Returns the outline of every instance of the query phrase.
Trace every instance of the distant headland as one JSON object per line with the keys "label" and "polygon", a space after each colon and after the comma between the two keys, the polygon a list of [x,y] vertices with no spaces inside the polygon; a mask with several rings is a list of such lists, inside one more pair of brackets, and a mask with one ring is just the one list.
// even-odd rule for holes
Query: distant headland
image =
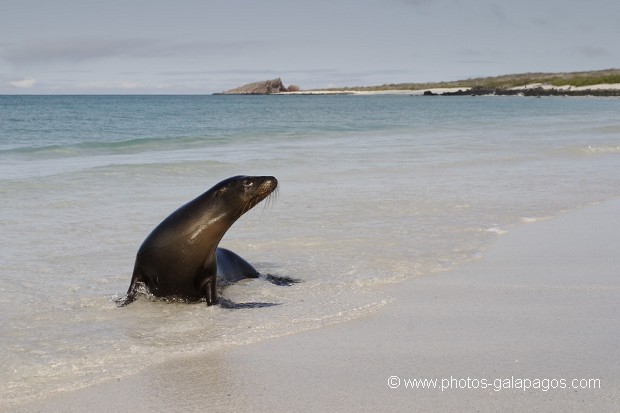
{"label": "distant headland", "polygon": [[248,84],[219,94],[242,94],[247,95],[288,94],[316,95],[339,94],[364,95],[385,94],[399,94],[433,96],[441,95],[446,96],[514,95],[529,96],[620,96],[620,69],[607,69],[595,71],[559,73],[526,73],[444,82],[385,84],[377,86],[345,87],[339,88],[304,90],[295,85],[285,87],[280,78]]}
{"label": "distant headland", "polygon": [[280,78],[276,79],[256,82],[247,84],[221,93],[216,93],[216,95],[262,95],[275,94],[287,92],[296,92],[301,89],[295,85],[285,86]]}

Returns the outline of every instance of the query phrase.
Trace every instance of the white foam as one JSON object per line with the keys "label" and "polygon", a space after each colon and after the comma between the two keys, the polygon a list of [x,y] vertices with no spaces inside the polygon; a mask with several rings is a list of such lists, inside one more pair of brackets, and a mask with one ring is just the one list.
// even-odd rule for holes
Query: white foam
{"label": "white foam", "polygon": [[615,145],[595,146],[589,145],[587,149],[588,153],[601,154],[613,154],[620,153],[620,145],[614,146]]}
{"label": "white foam", "polygon": [[509,230],[498,228],[500,227],[493,227],[485,229],[486,232],[493,233],[500,235],[506,234],[508,231]]}

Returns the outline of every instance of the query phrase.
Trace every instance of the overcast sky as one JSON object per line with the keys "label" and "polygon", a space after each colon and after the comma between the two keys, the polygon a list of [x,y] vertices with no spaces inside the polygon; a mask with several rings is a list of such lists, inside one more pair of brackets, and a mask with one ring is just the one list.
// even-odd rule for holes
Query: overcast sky
{"label": "overcast sky", "polygon": [[309,88],[450,80],[523,72],[579,71],[620,67],[620,0],[247,0],[0,0],[0,94],[119,93],[181,93],[202,94],[222,91],[253,81],[282,77],[284,83]]}

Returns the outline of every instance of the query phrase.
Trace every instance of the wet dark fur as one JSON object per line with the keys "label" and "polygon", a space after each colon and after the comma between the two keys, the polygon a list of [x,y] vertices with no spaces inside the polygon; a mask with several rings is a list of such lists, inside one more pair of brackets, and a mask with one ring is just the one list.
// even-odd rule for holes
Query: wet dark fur
{"label": "wet dark fur", "polygon": [[[205,300],[208,306],[218,303],[217,278],[236,280],[249,277],[257,277],[258,273],[251,265],[231,251],[225,250],[221,254],[216,253],[220,240],[233,223],[245,213],[272,194],[277,187],[278,183],[275,177],[265,176],[258,177],[236,176],[223,181],[175,211],[159,224],[147,237],[138,251],[131,281],[126,296],[116,301],[119,306],[124,306],[134,301],[141,285],[154,297],[191,302]],[[218,267],[230,272],[235,271],[235,274],[218,274]],[[218,256],[227,262],[218,264]],[[269,303],[254,303],[262,306]],[[229,300],[227,308],[232,308]]]}

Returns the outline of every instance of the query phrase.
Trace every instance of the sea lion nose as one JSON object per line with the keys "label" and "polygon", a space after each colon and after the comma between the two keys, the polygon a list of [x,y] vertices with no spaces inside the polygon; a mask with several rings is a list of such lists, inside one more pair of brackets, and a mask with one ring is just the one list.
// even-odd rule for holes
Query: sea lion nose
{"label": "sea lion nose", "polygon": [[274,187],[274,188],[277,187],[278,183],[278,181],[275,177],[271,176],[267,176],[266,178],[265,176],[265,182],[270,185]]}

